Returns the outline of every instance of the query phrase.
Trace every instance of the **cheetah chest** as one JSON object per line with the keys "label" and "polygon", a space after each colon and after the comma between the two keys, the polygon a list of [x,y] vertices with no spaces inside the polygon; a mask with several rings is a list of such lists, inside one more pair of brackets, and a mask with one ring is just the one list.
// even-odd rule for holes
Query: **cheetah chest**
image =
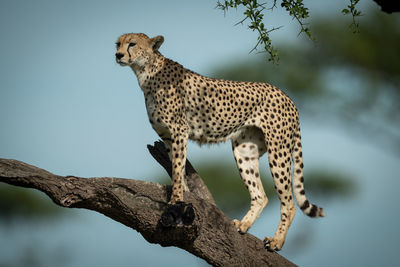
{"label": "cheetah chest", "polygon": [[170,129],[169,131],[168,123],[168,119],[166,115],[162,110],[156,103],[153,98],[147,97],[146,98],[146,108],[148,115],[149,121],[152,127],[162,139],[169,138],[171,138]]}

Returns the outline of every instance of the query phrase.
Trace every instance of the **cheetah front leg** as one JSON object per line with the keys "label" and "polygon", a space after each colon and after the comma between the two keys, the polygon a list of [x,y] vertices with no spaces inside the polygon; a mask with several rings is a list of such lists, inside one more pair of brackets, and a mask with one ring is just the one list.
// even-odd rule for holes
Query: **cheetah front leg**
{"label": "cheetah front leg", "polygon": [[[170,200],[166,209],[162,215],[161,222],[164,226],[175,226],[181,224],[188,225],[192,224],[195,215],[194,214],[193,206],[188,203],[184,203],[184,187],[185,189],[184,175],[186,159],[186,155],[188,134],[184,127],[180,127],[178,133],[171,135],[171,141],[170,156],[172,164],[172,191]],[[168,151],[168,142],[166,145]]]}
{"label": "cheetah front leg", "polygon": [[[167,152],[170,160],[172,163],[172,139],[169,137],[161,137],[163,141]],[[185,168],[183,168],[183,173],[182,180],[184,191],[189,191],[189,189],[187,185],[184,173]]]}
{"label": "cheetah front leg", "polygon": [[186,159],[187,143],[188,135],[184,133],[182,134],[177,134],[173,135],[171,142],[172,143],[171,147],[171,151],[172,173],[172,191],[171,198],[169,203],[174,204],[178,202],[183,202],[184,200],[183,194],[184,190],[184,175]]}

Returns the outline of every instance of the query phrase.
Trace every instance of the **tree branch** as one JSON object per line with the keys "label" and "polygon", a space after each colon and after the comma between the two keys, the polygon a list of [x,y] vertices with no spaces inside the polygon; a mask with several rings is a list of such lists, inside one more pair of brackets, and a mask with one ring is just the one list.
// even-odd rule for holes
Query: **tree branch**
{"label": "tree branch", "polygon": [[[173,227],[165,227],[160,223],[160,219],[167,205],[171,192],[171,187],[156,183],[118,178],[83,178],[72,176],[58,176],[47,171],[16,160],[6,159],[0,159],[0,182],[18,186],[37,189],[45,193],[59,206],[73,208],[83,208],[93,210],[103,214],[141,233],[148,242],[160,244],[162,246],[175,246],[183,249],[205,260],[210,264],[216,266],[296,266],[276,253],[265,250],[263,242],[250,234],[239,234],[228,217],[223,214],[216,206],[210,193],[200,177],[188,162],[186,176],[190,192],[185,192],[185,201],[192,204],[195,212],[195,219],[192,225],[180,225]],[[162,144],[156,142],[155,146],[149,146],[150,152],[165,169],[170,169],[169,159]]]}

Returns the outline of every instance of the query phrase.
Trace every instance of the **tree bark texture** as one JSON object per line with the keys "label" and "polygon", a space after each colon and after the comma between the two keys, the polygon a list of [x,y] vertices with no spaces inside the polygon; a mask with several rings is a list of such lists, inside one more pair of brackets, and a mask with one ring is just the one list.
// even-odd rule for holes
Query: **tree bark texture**
{"label": "tree bark texture", "polygon": [[[275,252],[270,252],[265,249],[262,241],[250,234],[239,234],[230,219],[217,207],[210,193],[200,177],[195,171],[189,162],[187,162],[186,175],[189,192],[185,192],[184,201],[192,204],[195,216],[192,225],[179,224],[171,227],[165,227],[159,220],[167,207],[171,192],[171,186],[142,181],[118,178],[83,178],[72,176],[60,176],[16,160],[8,159],[0,159],[0,182],[22,187],[37,189],[45,193],[59,206],[73,208],[81,208],[93,210],[103,214],[141,233],[148,242],[160,244],[162,246],[175,246],[183,249],[205,260],[213,266],[296,266]],[[172,167],[162,142],[156,142],[154,146],[148,146],[150,152],[153,156],[170,174]]]}

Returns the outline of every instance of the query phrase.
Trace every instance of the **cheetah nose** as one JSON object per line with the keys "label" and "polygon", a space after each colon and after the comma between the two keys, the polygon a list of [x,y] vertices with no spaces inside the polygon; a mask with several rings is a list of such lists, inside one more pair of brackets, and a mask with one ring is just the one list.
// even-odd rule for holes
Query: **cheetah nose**
{"label": "cheetah nose", "polygon": [[120,53],[116,53],[115,55],[117,59],[121,59],[124,55],[125,54]]}

